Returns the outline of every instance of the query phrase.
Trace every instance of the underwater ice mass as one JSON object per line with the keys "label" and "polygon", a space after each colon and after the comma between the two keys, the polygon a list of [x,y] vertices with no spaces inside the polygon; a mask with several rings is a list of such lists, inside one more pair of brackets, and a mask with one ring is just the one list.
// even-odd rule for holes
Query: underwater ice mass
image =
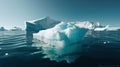
{"label": "underwater ice mass", "polygon": [[[92,29],[96,26],[98,25],[96,24],[94,24],[90,22],[86,21],[87,22],[63,22],[55,23],[57,22],[52,23],[54,24],[53,26],[49,28],[49,27],[45,29],[40,28],[42,27],[44,27],[40,25],[42,24],[40,24],[41,22],[39,23],[39,26],[35,27],[34,30],[38,27],[41,26],[41,27],[39,28],[40,31],[36,33],[33,34],[33,37],[35,41],[34,42],[33,46],[35,46],[39,48],[40,47],[41,47],[43,52],[41,53],[45,54],[44,58],[49,58],[50,60],[54,60],[59,62],[60,61],[67,61],[69,63],[74,62],[79,56],[80,58],[80,54],[82,50],[81,47],[82,49],[83,42],[81,42],[85,39],[84,38],[88,31]],[[50,19],[50,18],[45,19],[47,18],[43,19],[42,20],[43,23],[43,20],[47,22],[48,22],[48,24],[45,24],[49,26],[50,26],[49,22],[53,22]],[[38,24],[34,24],[34,26],[30,26],[31,28],[37,25],[38,25]],[[33,23],[37,22],[35,21],[33,22],[31,23]],[[29,27],[29,26],[30,25],[26,26]],[[29,31],[28,33],[30,33]]]}

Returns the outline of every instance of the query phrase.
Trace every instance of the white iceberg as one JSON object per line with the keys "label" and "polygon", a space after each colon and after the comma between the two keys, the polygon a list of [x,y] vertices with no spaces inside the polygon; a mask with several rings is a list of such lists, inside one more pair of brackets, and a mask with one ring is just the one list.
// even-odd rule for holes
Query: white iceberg
{"label": "white iceberg", "polygon": [[[26,32],[27,30],[26,34],[27,42],[28,44],[32,44],[33,36],[34,33],[38,33],[39,31],[48,29],[53,27],[61,22],[61,21],[54,20],[49,17],[48,17],[41,19],[37,20],[29,21],[26,22]],[[99,28],[102,29],[98,26],[100,26],[100,23],[95,23],[87,21],[83,21],[85,22],[68,22],[80,28],[88,28],[90,30],[99,31]],[[104,29],[100,30],[103,31],[103,30]]]}
{"label": "white iceberg", "polygon": [[40,31],[41,30],[43,30],[54,27],[56,24],[60,23],[60,21],[58,21],[54,20],[49,17],[48,17],[41,19],[37,20],[29,21],[26,22],[26,31],[33,31],[31,32],[36,33]]}
{"label": "white iceberg", "polygon": [[3,27],[2,28],[1,26],[0,31],[6,31],[8,30]]}
{"label": "white iceberg", "polygon": [[[70,43],[70,44],[75,43],[83,39],[83,38],[85,34],[88,30],[87,28],[79,28],[78,26],[68,23],[62,22],[58,24],[54,27],[49,29],[43,30],[36,34],[34,34],[34,37],[40,40],[46,42],[44,43],[49,43],[54,40],[59,40],[57,41],[62,40],[63,40],[67,43],[71,42]],[[70,42],[67,42],[68,40]],[[65,41],[66,39],[67,41]]]}
{"label": "white iceberg", "polygon": [[21,31],[23,30],[19,27],[13,27],[13,28],[9,30],[13,31]]}
{"label": "white iceberg", "polygon": [[120,30],[120,27],[110,27],[106,30],[109,31],[116,31]]}
{"label": "white iceberg", "polygon": [[29,21],[26,22],[26,30],[27,32],[26,33],[27,43],[30,44],[32,43],[33,37],[33,33],[37,33],[41,30],[43,30],[54,27],[56,24],[60,23],[60,21],[58,21],[54,20],[49,17],[48,17],[41,19],[37,20]]}
{"label": "white iceberg", "polygon": [[80,28],[84,28],[93,29],[95,25],[93,22],[85,21],[81,22],[69,22]]}
{"label": "white iceberg", "polygon": [[91,22],[87,21],[83,21],[85,22],[71,22],[73,23],[77,26],[81,28],[88,28],[89,30],[98,31],[104,31],[108,29],[109,27],[109,25],[103,26],[98,22],[96,23]]}

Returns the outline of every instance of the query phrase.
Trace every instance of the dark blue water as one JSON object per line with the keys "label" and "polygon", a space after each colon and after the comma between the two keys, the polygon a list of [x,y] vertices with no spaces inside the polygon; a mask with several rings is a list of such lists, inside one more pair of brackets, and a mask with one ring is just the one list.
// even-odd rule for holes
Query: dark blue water
{"label": "dark blue water", "polygon": [[83,53],[82,51],[81,55],[75,62],[71,63],[67,63],[66,61],[60,62],[52,61],[48,59],[45,59],[41,58],[45,55],[41,54],[41,49],[36,48],[38,47],[33,47],[27,44],[26,41],[26,32],[24,31],[1,31],[0,34],[0,67],[67,67],[65,66],[74,67],[89,67],[87,66],[94,67],[106,67],[115,66],[116,67],[120,66],[120,31],[109,31],[97,32],[93,32],[92,39],[88,44],[86,40],[86,42],[83,46]]}

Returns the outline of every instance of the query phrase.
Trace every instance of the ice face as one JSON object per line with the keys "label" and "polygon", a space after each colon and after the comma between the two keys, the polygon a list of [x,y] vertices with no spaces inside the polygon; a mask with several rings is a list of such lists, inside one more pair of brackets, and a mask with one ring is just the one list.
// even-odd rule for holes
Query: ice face
{"label": "ice face", "polygon": [[54,27],[56,24],[60,23],[60,21],[57,21],[52,19],[48,17],[38,20],[28,21],[26,23],[26,31],[33,31],[33,33],[36,33],[40,31],[41,30],[43,30]]}
{"label": "ice face", "polygon": [[[78,26],[74,24],[62,22],[58,24],[55,27],[40,31],[39,33],[33,35],[34,38],[38,40],[40,40],[35,44],[34,45],[34,46],[41,47],[42,47],[43,51],[43,54],[45,54],[44,58],[50,58],[52,60],[61,61],[65,60],[69,63],[70,63],[76,60],[80,55],[82,43],[81,41],[83,40],[85,35],[88,30],[88,28],[81,28]],[[43,42],[45,43],[42,43]]]}
{"label": "ice face", "polygon": [[44,18],[39,20],[29,21],[26,22],[26,30],[27,32],[26,33],[27,43],[30,44],[32,43],[33,35],[33,33],[37,33],[41,30],[43,30],[54,27],[56,24],[60,23],[60,21],[57,21],[52,19],[48,17]]}

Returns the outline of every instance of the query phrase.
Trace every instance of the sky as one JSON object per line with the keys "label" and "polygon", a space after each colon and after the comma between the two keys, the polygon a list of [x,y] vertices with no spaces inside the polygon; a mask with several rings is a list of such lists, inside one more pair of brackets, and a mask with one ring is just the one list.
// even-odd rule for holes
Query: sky
{"label": "sky", "polygon": [[0,0],[0,27],[3,26],[7,28],[11,28],[15,26],[16,26],[20,27],[25,28],[25,21],[33,20],[42,18],[48,16],[52,18],[53,19],[67,22],[74,21],[86,21],[99,22],[104,25],[110,24],[108,25],[113,26],[120,26],[120,0]]}

